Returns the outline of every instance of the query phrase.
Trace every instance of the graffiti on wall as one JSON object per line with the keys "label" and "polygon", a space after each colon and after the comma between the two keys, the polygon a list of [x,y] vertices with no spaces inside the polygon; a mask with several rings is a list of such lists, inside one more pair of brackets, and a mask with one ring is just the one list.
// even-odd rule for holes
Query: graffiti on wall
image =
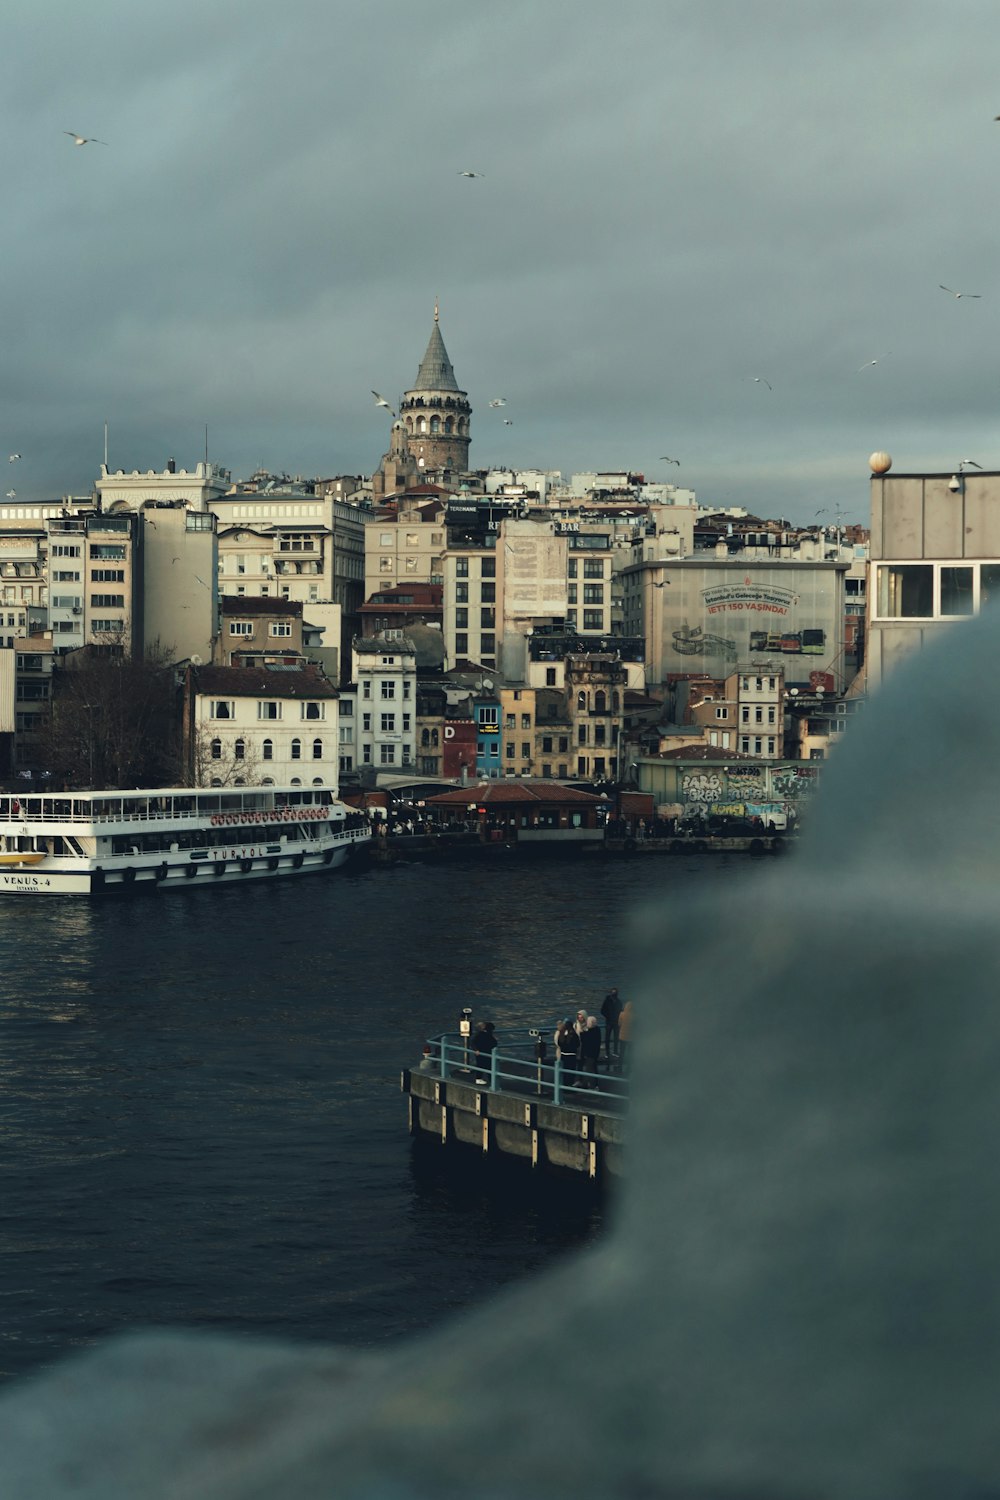
{"label": "graffiti on wall", "polygon": [[709,803],[721,800],[724,794],[724,779],[718,772],[698,771],[683,772],[681,779],[683,798],[688,802]]}

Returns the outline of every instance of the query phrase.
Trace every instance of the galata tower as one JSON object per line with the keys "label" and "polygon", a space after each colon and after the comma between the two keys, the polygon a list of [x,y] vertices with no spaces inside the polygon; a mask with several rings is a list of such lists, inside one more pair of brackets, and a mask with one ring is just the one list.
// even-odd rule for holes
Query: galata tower
{"label": "galata tower", "polygon": [[471,409],[466,392],[459,388],[440,330],[438,308],[436,304],[432,332],[413,387],[405,392],[400,409],[400,418],[406,427],[408,448],[423,471],[445,469],[460,473],[468,472]]}

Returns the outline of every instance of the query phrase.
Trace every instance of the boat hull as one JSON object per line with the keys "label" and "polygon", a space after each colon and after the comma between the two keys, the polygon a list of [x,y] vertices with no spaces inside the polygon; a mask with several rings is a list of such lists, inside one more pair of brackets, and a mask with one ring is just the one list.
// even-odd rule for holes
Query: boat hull
{"label": "boat hull", "polygon": [[249,852],[238,858],[149,862],[94,866],[81,862],[46,861],[46,868],[0,868],[0,895],[121,895],[141,890],[176,891],[322,874],[341,868],[362,844],[344,844],[321,850],[283,854],[279,856],[253,856]]}

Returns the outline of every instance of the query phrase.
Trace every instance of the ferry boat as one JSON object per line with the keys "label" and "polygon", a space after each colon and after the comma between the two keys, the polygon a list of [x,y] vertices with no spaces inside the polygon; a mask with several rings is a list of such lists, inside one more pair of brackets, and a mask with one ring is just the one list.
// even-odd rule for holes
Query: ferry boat
{"label": "ferry boat", "polygon": [[341,866],[353,851],[371,839],[366,817],[340,802],[327,787],[264,786],[220,789],[173,788],[146,790],[0,795],[0,894],[95,894],[147,887],[163,890],[321,873]]}

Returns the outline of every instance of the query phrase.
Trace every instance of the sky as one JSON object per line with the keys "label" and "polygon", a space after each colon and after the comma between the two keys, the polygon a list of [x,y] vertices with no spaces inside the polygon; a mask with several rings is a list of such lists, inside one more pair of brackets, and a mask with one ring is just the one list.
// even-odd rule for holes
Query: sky
{"label": "sky", "polygon": [[[0,144],[5,202],[0,349],[0,442],[22,457],[8,465],[9,486],[25,501],[91,492],[108,438],[111,468],[192,467],[205,453],[241,478],[258,468],[309,476],[372,472],[388,445],[388,419],[370,390],[396,401],[415,379],[438,300],[447,351],[473,407],[471,465],[637,471],[694,489],[701,505],[742,505],[759,515],[868,521],[868,454],[888,450],[896,472],[950,471],[964,458],[999,469],[1000,151],[1000,9],[993,0],[878,6],[870,0],[508,0],[500,7],[440,0],[178,0],[156,9],[127,0],[7,0],[0,51]],[[76,148],[66,130],[103,141]]]}

